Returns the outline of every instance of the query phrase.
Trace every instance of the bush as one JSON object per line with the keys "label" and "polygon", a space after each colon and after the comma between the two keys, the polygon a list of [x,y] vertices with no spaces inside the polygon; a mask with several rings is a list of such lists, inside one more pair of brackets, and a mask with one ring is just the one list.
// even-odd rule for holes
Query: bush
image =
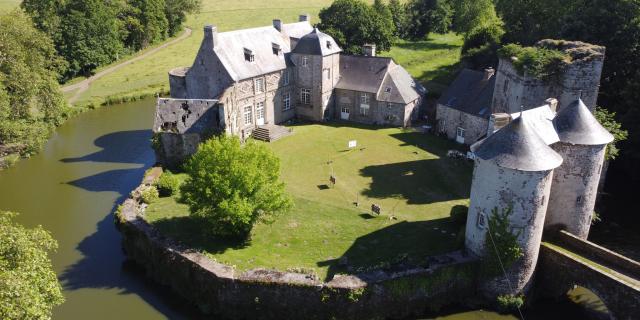
{"label": "bush", "polygon": [[163,197],[167,197],[176,194],[179,190],[180,185],[180,181],[177,176],[173,174],[169,171],[164,171],[155,184],[154,184],[157,189],[159,193],[159,196]]}
{"label": "bush", "polygon": [[280,167],[280,160],[264,145],[251,141],[242,146],[238,137],[223,136],[211,139],[200,145],[199,150],[185,163],[185,170],[188,176],[181,189],[183,201],[190,207],[191,215],[205,221],[209,232],[215,236],[247,239],[255,223],[260,222],[271,222],[276,215],[289,209],[293,203],[285,191],[284,183],[279,181]]}
{"label": "bush", "polygon": [[508,59],[515,57],[517,59],[512,63],[518,72],[522,74],[526,73],[538,79],[546,80],[555,75],[560,69],[561,71],[572,58],[560,50],[536,47],[523,47],[517,44],[508,44],[498,50],[498,56]]}
{"label": "bush", "polygon": [[465,225],[467,220],[468,211],[468,207],[464,205],[456,205],[451,209],[450,214],[450,218],[453,223],[457,225]]}
{"label": "bush", "polygon": [[515,295],[501,295],[497,297],[497,302],[499,311],[504,312],[511,312],[515,311],[521,307],[524,303],[524,297],[521,295],[513,296]]}
{"label": "bush", "polygon": [[159,199],[159,194],[158,189],[154,186],[152,186],[142,191],[141,195],[141,199],[144,203],[149,204],[153,203],[154,202]]}

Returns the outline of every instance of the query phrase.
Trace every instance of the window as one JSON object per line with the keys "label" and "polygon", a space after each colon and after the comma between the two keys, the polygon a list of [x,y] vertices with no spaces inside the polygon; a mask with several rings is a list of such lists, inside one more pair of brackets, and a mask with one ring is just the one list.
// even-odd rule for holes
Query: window
{"label": "window", "polygon": [[256,93],[260,93],[264,92],[264,80],[263,78],[259,78],[255,80],[255,91]]}
{"label": "window", "polygon": [[326,46],[329,50],[330,49],[332,48],[332,44],[330,40],[327,40],[326,42]]}
{"label": "window", "polygon": [[311,96],[311,90],[309,89],[301,89],[301,102],[304,104],[310,104]]}
{"label": "window", "polygon": [[[264,102],[258,102],[256,105],[256,118],[259,119],[264,119],[265,113],[264,106]],[[260,123],[257,124],[260,125]]]}
{"label": "window", "polygon": [[279,55],[281,52],[281,48],[279,44],[273,43],[272,42],[272,46],[273,54],[275,55]]}
{"label": "window", "polygon": [[289,70],[285,70],[283,73],[283,83],[284,85],[288,85],[289,83]]}
{"label": "window", "polygon": [[576,203],[579,204],[582,202],[582,196],[578,196],[576,200]]}
{"label": "window", "polygon": [[308,64],[308,57],[304,56],[302,59],[302,66],[307,66]]}
{"label": "window", "polygon": [[464,138],[465,134],[465,129],[464,129],[460,127],[458,127],[456,133],[457,137],[459,137]]}
{"label": "window", "polygon": [[244,121],[245,125],[249,125],[252,124],[252,106],[246,106],[244,109]]}
{"label": "window", "polygon": [[325,74],[325,78],[328,80],[330,80],[331,79],[330,70],[329,68],[325,68],[327,69],[323,69],[323,73]]}
{"label": "window", "polygon": [[385,90],[386,93],[390,93],[391,91],[391,87],[386,87]]}
{"label": "window", "polygon": [[369,95],[366,93],[361,93],[361,97],[360,102],[361,104],[365,104],[368,105],[369,103]]}
{"label": "window", "polygon": [[349,107],[345,106],[344,105],[341,109],[342,114],[343,113],[348,113],[346,114],[350,113]]}
{"label": "window", "polygon": [[390,109],[388,110],[392,109],[393,106],[392,103],[388,102],[386,104],[387,109]]}
{"label": "window", "polygon": [[291,104],[290,93],[288,92],[283,94],[283,111],[286,111],[291,109]]}
{"label": "window", "polygon": [[252,51],[252,50],[245,48],[244,49],[244,56],[246,61],[253,62],[255,60],[255,56]]}
{"label": "window", "polygon": [[361,105],[360,108],[360,115],[363,116],[367,116],[369,112],[369,105]]}
{"label": "window", "polygon": [[545,203],[545,195],[543,195],[541,199],[541,202],[540,202],[543,207]]}
{"label": "window", "polygon": [[477,226],[480,228],[484,228],[485,226],[485,218],[484,214],[483,214],[479,212],[477,218]]}

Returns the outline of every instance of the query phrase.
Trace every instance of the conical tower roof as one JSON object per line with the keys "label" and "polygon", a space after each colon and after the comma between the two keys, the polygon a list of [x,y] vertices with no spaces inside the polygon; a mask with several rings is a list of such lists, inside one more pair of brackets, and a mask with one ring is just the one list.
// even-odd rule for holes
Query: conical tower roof
{"label": "conical tower roof", "polygon": [[559,166],[563,161],[562,157],[547,145],[528,122],[525,116],[521,115],[510,123],[487,138],[471,146],[471,150],[475,153],[476,157],[489,161],[495,162],[497,166],[522,171],[542,171],[551,170]]}
{"label": "conical tower roof", "polygon": [[580,98],[569,105],[561,109],[553,120],[553,124],[561,142],[577,145],[603,145],[612,142],[614,138],[612,134],[607,131],[597,120]]}
{"label": "conical tower roof", "polygon": [[326,56],[332,54],[338,53],[342,51],[341,49],[332,37],[326,34],[321,32],[315,27],[312,32],[302,37],[298,42],[292,52],[300,54],[317,55]]}

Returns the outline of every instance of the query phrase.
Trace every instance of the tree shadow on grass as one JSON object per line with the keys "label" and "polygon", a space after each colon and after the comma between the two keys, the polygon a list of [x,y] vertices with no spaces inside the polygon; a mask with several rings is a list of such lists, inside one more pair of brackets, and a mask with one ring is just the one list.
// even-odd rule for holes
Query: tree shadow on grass
{"label": "tree shadow on grass", "polygon": [[397,47],[408,50],[421,51],[443,50],[447,50],[460,49],[462,45],[457,45],[445,43],[436,43],[432,41],[434,40],[428,39],[423,40],[411,41],[403,41],[395,43],[394,42],[394,46]]}
{"label": "tree shadow on grass", "polygon": [[[355,274],[378,269],[392,269],[408,265],[415,266],[427,266],[430,262],[429,256],[441,254],[463,248],[463,242],[458,240],[459,227],[451,222],[449,217],[435,220],[411,222],[402,221],[357,238],[349,248],[339,258],[316,262],[319,267],[329,267],[326,281],[331,280],[334,275],[341,273]],[[381,216],[376,219],[385,219],[385,216]]]}

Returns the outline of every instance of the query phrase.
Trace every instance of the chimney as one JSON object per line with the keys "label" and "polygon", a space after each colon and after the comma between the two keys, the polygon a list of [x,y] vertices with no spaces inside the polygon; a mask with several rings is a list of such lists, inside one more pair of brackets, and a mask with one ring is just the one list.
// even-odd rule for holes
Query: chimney
{"label": "chimney", "polygon": [[488,68],[484,69],[484,72],[483,81],[486,81],[490,79],[495,73],[495,69],[491,68]]}
{"label": "chimney", "polygon": [[487,137],[491,135],[503,127],[507,125],[511,121],[511,117],[509,114],[505,113],[495,113],[490,116],[489,123],[487,131]]}
{"label": "chimney", "polygon": [[282,21],[279,19],[274,19],[273,22],[273,27],[279,31],[280,32],[282,32]]}
{"label": "chimney", "polygon": [[218,42],[218,38],[217,27],[213,25],[206,25],[204,28],[204,40],[210,44],[212,48],[216,48],[215,47]]}
{"label": "chimney", "polygon": [[555,112],[557,111],[558,101],[557,99],[553,98],[549,98],[545,100],[545,102],[548,106],[549,104],[550,109]]}
{"label": "chimney", "polygon": [[303,22],[307,21],[310,22],[310,15],[308,14],[303,14],[299,15],[299,22]]}
{"label": "chimney", "polygon": [[363,54],[366,56],[375,57],[376,55],[376,45],[374,44],[364,44],[363,47]]}

